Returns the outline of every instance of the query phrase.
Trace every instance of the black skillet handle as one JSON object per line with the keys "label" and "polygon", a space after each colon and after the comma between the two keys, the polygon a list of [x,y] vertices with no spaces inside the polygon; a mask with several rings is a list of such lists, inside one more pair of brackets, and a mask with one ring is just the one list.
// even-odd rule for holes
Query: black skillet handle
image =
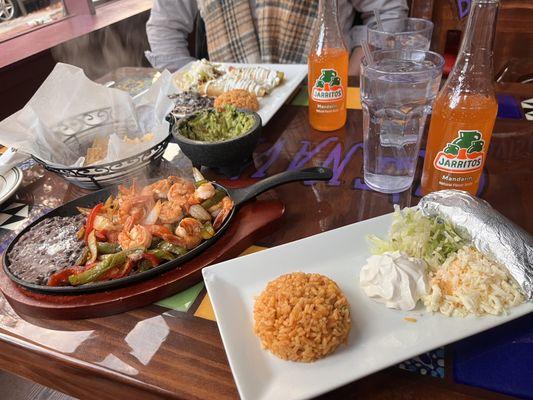
{"label": "black skillet handle", "polygon": [[333,175],[333,173],[330,169],[321,167],[308,168],[308,169],[289,171],[283,172],[264,179],[252,185],[242,189],[234,189],[230,190],[230,194],[236,205],[241,204],[268,190],[283,184],[297,181],[318,180],[327,181],[331,179]]}

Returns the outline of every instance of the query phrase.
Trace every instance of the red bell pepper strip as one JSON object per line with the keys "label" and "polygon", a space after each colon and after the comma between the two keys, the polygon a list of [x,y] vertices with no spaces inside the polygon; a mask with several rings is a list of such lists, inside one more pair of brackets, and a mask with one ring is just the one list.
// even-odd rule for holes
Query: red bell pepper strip
{"label": "red bell pepper strip", "polygon": [[117,253],[110,255],[103,260],[97,263],[91,268],[79,273],[69,276],[69,283],[74,286],[82,285],[88,283],[96,281],[102,276],[114,268],[122,266],[127,260],[127,251],[122,251]]}
{"label": "red bell pepper strip", "polygon": [[96,230],[94,230],[96,238],[99,240],[97,241],[104,241],[104,243],[107,239],[107,231],[105,230],[100,231]]}
{"label": "red bell pepper strip", "polygon": [[99,279],[100,280],[111,280],[120,278],[125,276],[128,275],[131,271],[135,262],[134,260],[128,259],[128,261],[122,267],[113,269]]}
{"label": "red bell pepper strip", "polygon": [[92,209],[87,218],[87,220],[85,230],[85,241],[87,244],[89,234],[94,228],[94,224],[96,216],[100,211],[102,209],[103,205],[102,203],[99,203]]}
{"label": "red bell pepper strip", "polygon": [[49,286],[59,286],[70,285],[69,280],[68,281],[69,276],[77,274],[82,272],[85,270],[89,269],[94,266],[94,263],[83,266],[77,266],[66,268],[62,270],[55,273],[49,277],[47,284]]}
{"label": "red bell pepper strip", "polygon": [[162,225],[144,225],[149,231],[152,235],[160,238],[168,242],[179,246],[184,247],[183,239],[173,234],[171,230],[166,227]]}
{"label": "red bell pepper strip", "polygon": [[142,257],[147,260],[151,263],[153,267],[154,267],[160,264],[160,259],[156,256],[153,254],[147,253],[143,253]]}

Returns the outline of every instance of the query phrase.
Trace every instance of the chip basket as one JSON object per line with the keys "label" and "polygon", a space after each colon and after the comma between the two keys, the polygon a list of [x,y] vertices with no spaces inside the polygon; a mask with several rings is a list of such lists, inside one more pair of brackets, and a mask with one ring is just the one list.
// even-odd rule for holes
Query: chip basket
{"label": "chip basket", "polygon": [[[69,182],[85,189],[100,189],[104,187],[117,184],[137,176],[149,174],[149,169],[156,167],[160,164],[163,154],[172,136],[169,131],[168,136],[147,150],[126,158],[105,164],[77,167],[66,167],[43,160],[34,155],[31,156],[35,161],[51,172],[59,174]],[[113,121],[111,108],[104,108],[79,115],[62,122],[55,127],[54,131],[59,132],[66,136],[65,143],[71,146],[81,146],[91,140],[96,130],[110,133],[115,132],[120,133],[121,130],[128,130],[123,126],[118,127]]]}

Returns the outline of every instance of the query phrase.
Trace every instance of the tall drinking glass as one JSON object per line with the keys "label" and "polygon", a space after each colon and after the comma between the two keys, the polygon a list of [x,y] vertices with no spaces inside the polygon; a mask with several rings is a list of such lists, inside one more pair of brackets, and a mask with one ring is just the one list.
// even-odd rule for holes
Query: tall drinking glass
{"label": "tall drinking glass", "polygon": [[362,61],[361,70],[361,96],[363,112],[364,158],[364,180],[369,187],[382,193],[396,193],[408,189],[412,184],[416,168],[421,139],[426,122],[427,115],[431,112],[431,106],[438,92],[444,60],[439,54],[430,51],[408,50],[373,51],[373,61],[371,65],[365,56]]}
{"label": "tall drinking glass", "polygon": [[378,26],[377,22],[370,23],[367,28],[367,41],[372,51],[379,50],[399,50],[407,48],[417,50],[429,50],[433,28],[433,23],[428,20],[417,18],[390,18],[388,19],[383,19],[381,30]]}

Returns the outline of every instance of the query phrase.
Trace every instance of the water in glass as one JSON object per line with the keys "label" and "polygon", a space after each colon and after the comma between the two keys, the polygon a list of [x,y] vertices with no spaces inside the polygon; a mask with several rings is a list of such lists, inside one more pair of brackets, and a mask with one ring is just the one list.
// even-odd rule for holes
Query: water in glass
{"label": "water in glass", "polygon": [[[364,182],[372,189],[386,193],[396,193],[407,189],[412,185],[418,159],[419,148],[427,117],[431,110],[431,105],[438,91],[443,58],[434,53],[420,51],[418,55],[412,59],[380,58],[381,53],[408,53],[395,51],[389,52],[374,52],[376,60],[372,66],[362,66],[361,94],[364,116]],[[435,55],[434,59],[424,58],[423,54]]]}

